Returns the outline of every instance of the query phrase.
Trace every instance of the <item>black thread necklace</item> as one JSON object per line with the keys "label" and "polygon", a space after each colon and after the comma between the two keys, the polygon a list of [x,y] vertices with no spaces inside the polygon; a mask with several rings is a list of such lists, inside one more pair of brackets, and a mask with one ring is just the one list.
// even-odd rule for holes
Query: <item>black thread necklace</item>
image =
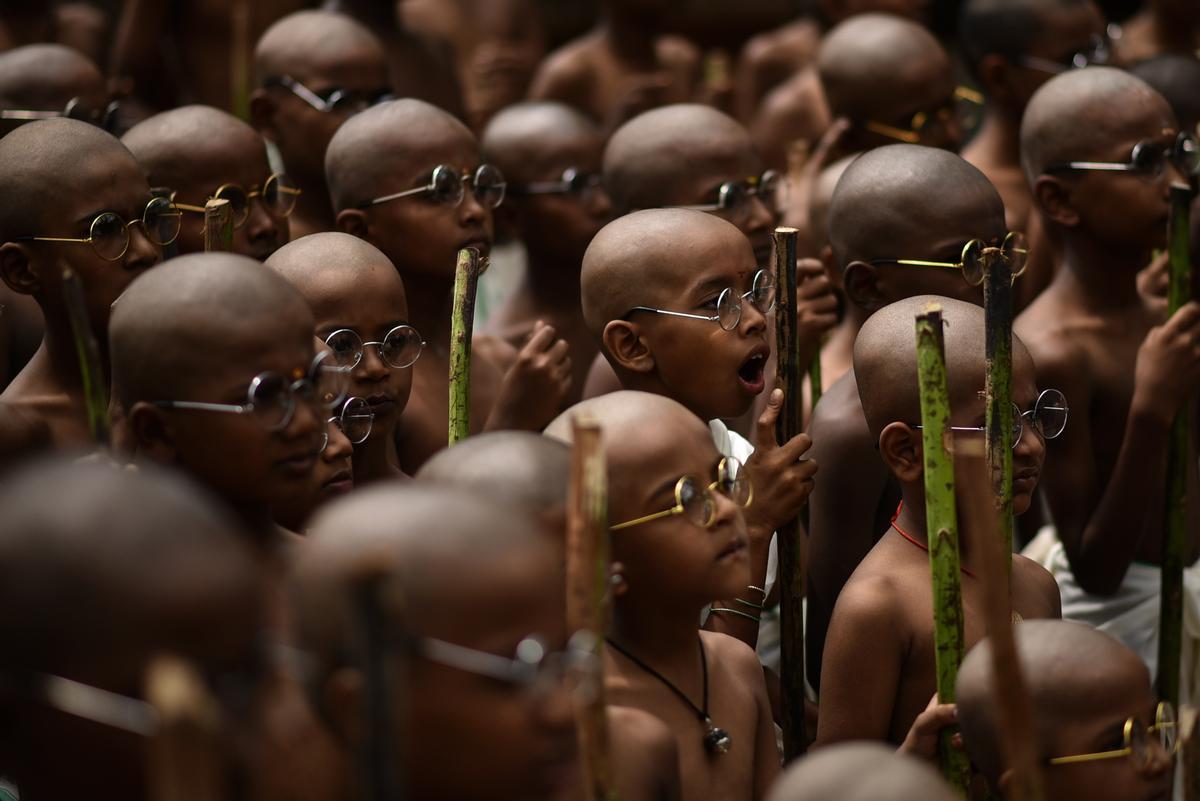
{"label": "black thread necklace", "polygon": [[613,639],[606,637],[607,643],[641,669],[659,680],[688,706],[706,729],[703,739],[704,750],[711,755],[723,754],[730,750],[732,741],[728,733],[723,729],[715,726],[708,714],[708,672],[706,656],[702,638],[698,638],[703,678],[703,705],[699,708],[671,681],[640,659],[618,644]]}

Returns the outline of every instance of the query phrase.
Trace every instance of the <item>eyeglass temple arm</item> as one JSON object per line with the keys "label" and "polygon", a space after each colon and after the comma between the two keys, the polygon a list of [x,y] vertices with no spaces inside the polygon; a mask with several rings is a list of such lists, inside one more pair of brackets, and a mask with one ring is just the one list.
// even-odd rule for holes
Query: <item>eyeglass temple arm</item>
{"label": "eyeglass temple arm", "polygon": [[154,707],[149,703],[54,675],[41,674],[41,690],[44,698],[53,708],[76,717],[146,737],[151,737],[158,731],[159,717]]}
{"label": "eyeglass temple arm", "polygon": [[39,111],[31,110],[11,109],[0,111],[0,119],[25,120],[37,120],[57,118],[65,116],[64,111]]}
{"label": "eyeglass temple arm", "polygon": [[1081,763],[1126,757],[1132,753],[1132,748],[1126,747],[1120,750],[1098,753],[1059,757],[1048,760],[1049,764],[1053,765]]}
{"label": "eyeglass temple arm", "polygon": [[328,103],[310,90],[305,86],[289,76],[283,76],[279,78],[280,84],[292,92],[314,108],[321,111],[328,111],[329,107]]}
{"label": "eyeglass temple arm", "polygon": [[692,314],[659,309],[650,307],[638,306],[629,311],[644,311],[671,316],[708,321],[718,320],[720,316],[709,316]]}
{"label": "eyeglass temple arm", "polygon": [[905,259],[898,259],[893,262],[900,265],[918,266],[944,267],[952,269],[962,269],[962,262],[955,263],[936,261],[929,261]]}
{"label": "eyeglass temple arm", "polygon": [[1098,162],[1070,162],[1063,166],[1072,169],[1094,170],[1105,171],[1131,171],[1137,168],[1133,165],[1120,163]]}
{"label": "eyeglass temple arm", "polygon": [[677,514],[682,511],[680,506],[676,505],[670,509],[658,512],[615,525],[609,527],[609,531],[615,531],[631,527],[665,517]]}
{"label": "eyeglass temple arm", "polygon": [[77,243],[87,243],[92,241],[92,237],[84,238],[73,238],[45,237],[32,236],[28,237],[21,237],[14,241],[35,241],[54,242]]}
{"label": "eyeglass temple arm", "polygon": [[429,186],[423,186],[376,198],[366,202],[359,207],[364,208],[424,192],[431,190]]}
{"label": "eyeglass temple arm", "polygon": [[469,648],[430,637],[422,637],[417,640],[418,652],[426,658],[444,665],[473,673],[485,675],[503,681],[521,680],[520,672],[513,660],[493,654]]}
{"label": "eyeglass temple arm", "polygon": [[172,204],[178,209],[185,211],[201,213],[205,213],[206,211],[205,207],[175,202]]}
{"label": "eyeglass temple arm", "polygon": [[907,131],[888,125],[876,122],[868,122],[865,127],[869,130],[882,135],[890,137],[909,144],[918,144],[920,141],[920,135],[911,131]]}
{"label": "eyeglass temple arm", "polygon": [[227,411],[242,414],[248,411],[247,407],[242,405],[179,401],[155,401],[154,405],[166,408],[172,408],[217,411]]}

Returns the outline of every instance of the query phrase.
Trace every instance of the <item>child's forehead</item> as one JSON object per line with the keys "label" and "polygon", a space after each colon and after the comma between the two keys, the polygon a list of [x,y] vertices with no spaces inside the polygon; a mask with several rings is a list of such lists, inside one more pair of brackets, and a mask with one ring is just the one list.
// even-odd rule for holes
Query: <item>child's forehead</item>
{"label": "child's forehead", "polygon": [[49,205],[43,212],[56,215],[60,213],[72,219],[82,214],[104,210],[140,213],[149,199],[149,185],[140,167],[130,154],[122,148],[105,148],[86,159],[56,174],[46,176],[47,186],[53,190]]}

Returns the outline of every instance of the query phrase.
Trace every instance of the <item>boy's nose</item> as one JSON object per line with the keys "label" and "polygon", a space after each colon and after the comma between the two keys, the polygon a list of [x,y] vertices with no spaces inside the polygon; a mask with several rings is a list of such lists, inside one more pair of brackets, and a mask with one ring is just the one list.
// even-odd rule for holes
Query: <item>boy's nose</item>
{"label": "boy's nose", "polygon": [[362,358],[354,370],[352,377],[357,380],[373,382],[378,382],[386,379],[390,371],[389,367],[382,359],[377,346],[364,344]]}
{"label": "boy's nose", "polygon": [[275,217],[269,213],[263,204],[259,202],[251,202],[250,211],[245,226],[247,239],[253,242],[265,240],[272,241],[278,241],[279,226]]}
{"label": "boy's nose", "polygon": [[314,437],[321,427],[327,424],[325,417],[322,413],[325,407],[315,400],[309,401],[296,397],[295,410],[291,421],[284,432],[288,439],[298,439],[304,437]]}
{"label": "boy's nose", "polygon": [[773,226],[775,222],[775,218],[760,195],[754,194],[749,199],[748,214],[744,230],[748,236],[752,233],[767,229]]}
{"label": "boy's nose", "polygon": [[339,427],[333,423],[327,423],[328,441],[320,456],[326,464],[333,464],[343,460],[348,460],[353,455],[353,445]]}
{"label": "boy's nose", "polygon": [[142,225],[138,223],[128,227],[129,245],[123,260],[126,269],[133,270],[139,270],[148,268],[162,261],[162,247],[149,239]]}
{"label": "boy's nose", "polygon": [[593,217],[600,219],[607,219],[611,217],[613,209],[611,199],[606,191],[602,188],[598,188],[589,196],[588,208]]}
{"label": "boy's nose", "polygon": [[486,219],[488,212],[479,201],[472,187],[467,187],[464,193],[463,199],[458,208],[460,224],[469,225],[479,225]]}
{"label": "boy's nose", "polygon": [[578,688],[564,677],[556,681],[539,696],[535,719],[540,728],[549,733],[562,735],[573,731],[575,722],[575,694]]}
{"label": "boy's nose", "polygon": [[743,334],[748,335],[760,332],[766,329],[767,323],[765,314],[759,310],[757,306],[746,297],[740,300],[741,306],[741,318],[739,322],[739,328]]}
{"label": "boy's nose", "polygon": [[1029,460],[1036,460],[1040,463],[1044,457],[1046,449],[1045,439],[1038,428],[1028,420],[1022,417],[1019,421],[1022,426],[1021,435],[1014,450],[1016,456]]}

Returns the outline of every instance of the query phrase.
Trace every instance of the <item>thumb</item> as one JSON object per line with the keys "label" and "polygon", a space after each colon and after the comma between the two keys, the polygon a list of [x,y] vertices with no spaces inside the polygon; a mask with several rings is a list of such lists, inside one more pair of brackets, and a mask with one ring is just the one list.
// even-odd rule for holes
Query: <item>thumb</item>
{"label": "thumb", "polygon": [[775,388],[770,394],[767,405],[759,417],[756,425],[755,442],[756,450],[769,450],[778,447],[775,426],[781,412],[784,399],[783,389]]}

